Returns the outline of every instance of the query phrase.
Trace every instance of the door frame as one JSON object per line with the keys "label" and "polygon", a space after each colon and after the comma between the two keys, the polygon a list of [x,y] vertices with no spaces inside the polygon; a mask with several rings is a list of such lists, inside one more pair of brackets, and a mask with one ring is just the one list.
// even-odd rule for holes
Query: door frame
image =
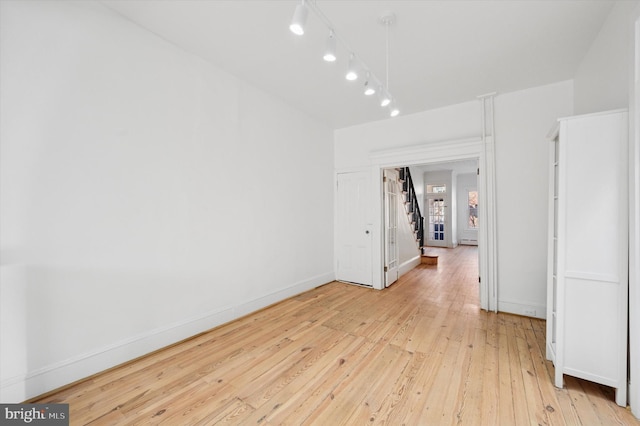
{"label": "door frame", "polygon": [[[390,199],[388,194],[390,193],[384,185],[388,180],[383,182],[383,195],[384,207],[383,211],[384,229],[384,242],[385,246],[384,267],[388,269],[385,272],[384,283],[385,287],[388,287],[397,281],[399,276],[399,257],[398,234],[398,223],[400,214],[398,206],[398,198],[401,194],[398,190],[399,175],[397,169],[383,169],[383,176],[388,179],[392,174],[394,185],[393,200]],[[393,261],[395,264],[393,268],[389,269],[389,243],[388,239],[389,229],[387,225],[390,220],[390,216],[393,216],[395,220],[393,253],[394,257]],[[390,283],[390,276],[396,275]],[[393,215],[390,214],[393,209]]]}
{"label": "door frame", "polygon": [[495,166],[493,162],[494,143],[492,136],[476,137],[477,138],[438,141],[412,146],[388,150],[376,151],[371,153],[372,220],[374,227],[372,242],[373,287],[382,290],[384,286],[384,249],[383,184],[383,169],[388,168],[473,159],[477,159],[481,173],[478,178],[478,190],[480,202],[480,219],[482,224],[479,229],[478,240],[480,278],[480,307],[485,310],[497,311],[498,304],[497,291],[497,230],[490,225],[495,217]]}

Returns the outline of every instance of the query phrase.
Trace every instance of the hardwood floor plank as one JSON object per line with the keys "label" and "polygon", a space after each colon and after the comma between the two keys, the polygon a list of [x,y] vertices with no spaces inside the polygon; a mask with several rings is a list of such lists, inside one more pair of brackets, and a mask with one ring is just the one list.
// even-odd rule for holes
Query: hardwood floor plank
{"label": "hardwood floor plank", "polygon": [[487,343],[487,331],[479,329],[470,330],[474,333],[472,341],[466,343],[469,350],[469,364],[464,376],[464,382],[459,400],[459,409],[456,416],[461,424],[472,424],[479,421],[488,424],[495,423],[497,418],[497,407],[494,405],[497,400],[497,387],[494,382],[492,387],[485,386],[485,380],[491,376],[485,373],[486,364],[491,362],[486,358],[491,355]]}
{"label": "hardwood floor plank", "polygon": [[530,347],[531,361],[534,370],[534,376],[537,380],[534,383],[537,387],[541,397],[541,401],[545,411],[546,416],[550,425],[560,425],[565,424],[559,409],[560,404],[557,398],[556,390],[551,381],[551,377],[547,380],[539,380],[540,377],[545,377],[548,373],[546,362],[547,362],[544,356],[545,344],[541,346],[536,334],[543,331],[534,326],[532,329],[525,332],[527,343]]}
{"label": "hardwood floor plank", "polygon": [[458,355],[461,350],[461,343],[449,340],[440,363],[434,371],[433,381],[427,391],[422,410],[414,414],[418,415],[408,419],[407,424],[418,424],[423,421],[426,424],[448,424],[447,419],[453,413],[444,411],[447,395],[451,386],[453,386],[454,369],[458,368]]}
{"label": "hardwood floor plank", "polygon": [[564,390],[553,387],[553,364],[545,359],[545,322],[541,320],[479,310],[477,247],[460,247],[452,249],[432,249],[439,254],[439,266],[420,265],[382,291],[336,282],[322,286],[60,390],[29,401],[70,403],[70,425],[209,425],[225,423],[237,425],[364,424],[406,425],[440,424],[481,425],[640,425],[629,411],[615,405],[613,389],[567,376]]}
{"label": "hardwood floor plank", "polygon": [[[238,399],[235,398],[221,409],[212,412],[206,417],[194,424],[196,426],[204,426],[222,424],[240,424],[241,420],[247,413],[251,413],[253,409],[249,406]],[[263,422],[262,425],[268,424],[267,422]],[[187,425],[191,423],[183,423]]]}
{"label": "hardwood floor plank", "polygon": [[512,390],[512,377],[511,359],[513,355],[509,350],[509,346],[506,326],[503,325],[501,321],[496,321],[496,326],[499,330],[498,335],[498,350],[499,354],[498,369],[499,394],[498,411],[499,424],[516,424],[515,409]]}
{"label": "hardwood floor plank", "polygon": [[314,423],[327,425],[348,424],[347,419],[352,416],[361,404],[367,404],[366,399],[375,397],[368,393],[373,383],[377,382],[377,375],[385,373],[385,369],[390,369],[394,361],[406,364],[409,360],[402,360],[407,352],[393,346],[385,345],[375,345],[365,358],[360,360],[348,378],[344,378],[332,391],[330,396],[324,399],[321,404],[308,419]]}
{"label": "hardwood floor plank", "polygon": [[420,320],[420,309],[417,307],[413,307],[404,320],[400,323],[391,340],[389,343],[397,346],[403,348],[408,349],[407,346],[411,340],[411,336],[412,336],[417,326],[416,322]]}
{"label": "hardwood floor plank", "polygon": [[[533,417],[530,415],[528,402],[526,396],[524,385],[523,369],[520,358],[518,342],[518,331],[515,322],[506,320],[507,342],[511,382],[510,394],[513,401],[513,411],[515,419],[515,424],[521,425],[530,424]],[[514,318],[507,318],[507,320],[511,320]]]}
{"label": "hardwood floor plank", "polygon": [[[487,317],[492,319],[485,322],[485,328],[480,328],[476,329],[476,334],[484,338],[484,350],[480,350],[478,357],[482,357],[482,361],[478,360],[478,364],[482,367],[482,387],[480,391],[482,395],[480,413],[481,424],[499,424],[500,396],[499,365],[500,355],[499,340],[499,336],[495,320],[496,315],[488,315]],[[481,337],[477,342],[482,342]],[[480,343],[474,343],[474,347]]]}
{"label": "hardwood floor plank", "polygon": [[303,373],[299,375],[285,387],[278,388],[270,397],[268,403],[262,405],[247,419],[247,423],[258,422],[262,419],[266,419],[279,425],[288,411],[302,404],[306,397],[328,377],[339,366],[344,357],[356,347],[360,347],[365,340],[351,335],[344,335],[336,332],[340,337],[336,345],[312,360],[308,360]]}
{"label": "hardwood floor plank", "polygon": [[407,398],[399,402],[390,415],[388,424],[414,424],[423,416],[427,395],[430,389],[434,387],[434,378],[438,370],[446,351],[449,342],[445,339],[439,339],[427,354],[418,352],[414,353],[415,356],[419,356],[423,361],[419,364],[413,380],[409,380],[409,388],[406,394]]}
{"label": "hardwood floor plank", "polygon": [[362,372],[363,377],[369,376],[371,378],[365,382],[364,398],[350,417],[345,420],[347,424],[367,424],[374,421],[380,416],[385,414],[385,410],[392,407],[392,401],[402,394],[402,387],[403,379],[402,372],[407,368],[413,357],[413,353],[408,352],[392,346],[387,345],[384,350],[391,353],[381,355],[380,362],[370,367],[367,372]]}
{"label": "hardwood floor plank", "polygon": [[238,394],[241,400],[256,409],[272,400],[273,395],[290,385],[294,380],[303,375],[328,352],[344,338],[345,334],[321,326],[311,340],[300,340],[297,346],[291,348],[292,356],[284,358],[272,366],[263,374],[243,388],[239,389]]}
{"label": "hardwood floor plank", "polygon": [[[453,370],[453,374],[449,382],[445,398],[445,402],[441,410],[444,418],[450,420],[445,423],[454,424],[459,424],[462,420],[462,412],[466,401],[464,397],[468,394],[468,389],[465,389],[470,371],[471,357],[473,346],[472,334],[475,330],[471,328],[466,328],[465,333],[460,342],[460,347]],[[481,377],[476,377],[473,381],[481,382]],[[452,339],[457,343],[459,341]]]}
{"label": "hardwood floor plank", "polygon": [[601,419],[595,407],[591,402],[583,386],[586,382],[570,376],[564,375],[565,386],[567,389],[578,414],[581,424],[585,425],[592,424],[604,424]]}
{"label": "hardwood floor plank", "polygon": [[371,352],[376,346],[381,347],[360,336],[357,341],[357,345],[352,346],[339,357],[334,364],[332,369],[322,376],[318,382],[318,386],[311,392],[305,395],[301,395],[297,405],[293,405],[295,408],[288,412],[277,415],[273,420],[275,424],[290,425],[296,425],[306,423],[313,423],[318,415],[323,411],[325,407],[331,400],[335,399],[335,389],[353,374],[355,369],[369,357]]}
{"label": "hardwood floor plank", "polygon": [[529,414],[530,422],[535,425],[542,424],[548,424],[549,422],[547,415],[548,411],[546,408],[547,404],[543,401],[539,386],[535,368],[531,357],[530,350],[531,346],[528,344],[527,340],[520,337],[516,337],[516,342],[518,346],[518,351],[520,358],[520,362],[522,370],[522,381]]}
{"label": "hardwood floor plank", "polygon": [[[558,406],[551,406],[555,410],[560,409],[562,422],[559,424],[581,424],[576,408],[571,399],[570,395],[566,389],[558,389],[553,385],[554,375],[554,368],[552,362],[545,359],[544,360],[544,366],[547,372],[539,377],[545,377],[549,380],[541,380],[544,386],[548,386],[552,387]],[[535,333],[541,357],[544,358],[546,343],[545,336],[545,330],[541,330],[540,332],[536,331]]]}
{"label": "hardwood floor plank", "polygon": [[417,393],[415,384],[419,369],[426,363],[427,355],[419,352],[415,352],[401,373],[393,388],[384,400],[378,411],[372,415],[373,420],[369,419],[369,422],[376,424],[382,424],[389,425],[397,423],[391,420],[394,415],[401,415],[407,411],[405,408],[407,404],[411,404]]}

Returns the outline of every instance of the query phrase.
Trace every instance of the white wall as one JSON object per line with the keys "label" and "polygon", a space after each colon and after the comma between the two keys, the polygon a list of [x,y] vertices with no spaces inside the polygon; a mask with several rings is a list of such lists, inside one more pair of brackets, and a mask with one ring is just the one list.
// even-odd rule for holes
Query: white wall
{"label": "white wall", "polygon": [[456,218],[458,226],[457,231],[457,237],[458,243],[462,243],[463,240],[475,242],[477,245],[478,233],[478,229],[468,229],[468,191],[473,190],[477,190],[477,173],[464,173],[462,174],[458,174],[456,179],[457,197],[457,218]]}
{"label": "white wall", "polygon": [[464,139],[478,136],[481,128],[480,106],[478,102],[473,101],[451,106],[369,123],[336,130],[334,134],[335,154],[335,166],[337,170],[348,170],[353,168],[370,166],[370,154],[377,151],[417,145],[427,142],[455,139]]}
{"label": "white wall", "polygon": [[0,401],[21,401],[184,338],[333,279],[333,162],[332,131],[273,97],[179,49],[93,2],[4,1],[0,3],[1,99],[1,282]]}
{"label": "white wall", "polygon": [[632,42],[631,19],[633,9],[639,5],[640,1],[618,1],[613,8],[598,35],[580,65],[574,76],[575,91],[574,102],[574,113],[579,114],[597,112],[628,107],[629,97],[629,70],[631,66],[631,46]]}
{"label": "white wall", "polygon": [[[495,98],[498,247],[497,259],[498,265],[499,306],[501,310],[521,314],[526,310],[535,309],[537,316],[544,316],[546,304],[546,236],[547,216],[547,148],[545,136],[557,117],[572,115],[573,87],[571,80],[501,95]],[[370,155],[376,151],[397,149],[422,143],[477,137],[481,135],[481,106],[479,100],[373,123],[335,130],[335,161],[337,169],[370,165]],[[522,209],[523,201],[537,203],[529,209]]]}
{"label": "white wall", "polygon": [[572,115],[572,83],[568,81],[527,90],[500,95],[495,100],[496,128],[496,162],[498,242],[498,308],[504,311],[523,314],[525,309],[535,309],[538,317],[546,317],[546,286],[548,190],[548,142],[545,137],[558,117]]}

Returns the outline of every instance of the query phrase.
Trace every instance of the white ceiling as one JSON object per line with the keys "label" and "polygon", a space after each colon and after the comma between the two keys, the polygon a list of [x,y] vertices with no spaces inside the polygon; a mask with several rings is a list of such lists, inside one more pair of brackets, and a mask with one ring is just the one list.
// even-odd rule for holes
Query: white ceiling
{"label": "white ceiling", "polygon": [[[575,72],[614,4],[614,1],[582,0],[507,0],[491,1],[475,0],[411,1],[317,0],[316,5],[333,24],[336,32],[381,79],[385,80],[385,29],[377,20],[386,11],[394,12],[398,21],[390,30],[390,91],[397,100],[403,115],[470,100],[489,92],[503,93],[573,78]],[[388,118],[388,110],[380,108],[375,100],[362,94],[362,81],[349,82],[344,79],[348,53],[339,48],[337,62],[327,63],[321,60],[328,32],[314,13],[309,13],[305,36],[296,36],[287,29],[298,0],[103,0],[104,4],[136,23],[187,51],[202,57],[239,78],[279,97],[289,104],[335,128]]]}

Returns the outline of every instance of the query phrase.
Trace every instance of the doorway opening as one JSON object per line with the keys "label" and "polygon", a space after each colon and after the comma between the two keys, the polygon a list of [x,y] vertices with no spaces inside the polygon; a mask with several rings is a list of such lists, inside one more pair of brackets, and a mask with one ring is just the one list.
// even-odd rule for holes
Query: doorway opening
{"label": "doorway opening", "polygon": [[374,207],[371,211],[371,224],[372,228],[371,239],[373,275],[372,287],[380,290],[384,289],[384,233],[383,170],[396,167],[439,163],[474,159],[479,163],[478,188],[478,196],[481,201],[478,206],[478,217],[481,223],[478,232],[478,247],[480,286],[480,308],[489,311],[497,311],[498,290],[497,275],[497,226],[495,206],[495,166],[493,157],[494,143],[492,136],[484,135],[480,137],[465,139],[436,141],[423,144],[373,152],[370,154],[371,166],[372,203]]}
{"label": "doorway opening", "polygon": [[[387,168],[383,170],[384,205],[383,214],[385,227],[384,242],[385,288],[398,278],[398,266],[413,262],[413,266],[423,262],[423,256],[444,256],[451,257],[458,246],[478,246],[478,236],[481,224],[478,214],[480,203],[478,188],[478,169],[479,158],[429,163],[399,168]],[[398,181],[397,170],[406,170],[401,176],[408,174],[409,188],[403,180]],[[419,235],[418,227],[414,227],[415,221],[424,221],[423,235]],[[478,250],[474,248],[476,269],[480,266]],[[444,261],[438,268],[446,267],[452,264]],[[416,211],[423,216],[416,219]]]}

